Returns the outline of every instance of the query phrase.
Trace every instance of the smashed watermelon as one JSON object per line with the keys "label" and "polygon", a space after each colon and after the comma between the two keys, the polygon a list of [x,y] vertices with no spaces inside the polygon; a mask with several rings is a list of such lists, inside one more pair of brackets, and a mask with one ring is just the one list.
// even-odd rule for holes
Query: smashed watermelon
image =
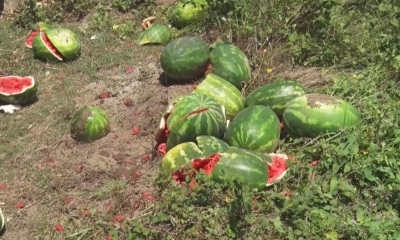
{"label": "smashed watermelon", "polygon": [[34,78],[31,76],[20,77],[18,76],[5,76],[0,78],[0,101],[7,104],[24,105],[31,103],[35,99],[37,92],[37,85]]}
{"label": "smashed watermelon", "polygon": [[43,22],[39,22],[38,25],[37,29],[35,30],[30,31],[30,32],[27,38],[26,37],[25,46],[28,48],[32,48],[34,39],[39,32],[44,31],[45,31],[51,28],[51,26],[50,25]]}

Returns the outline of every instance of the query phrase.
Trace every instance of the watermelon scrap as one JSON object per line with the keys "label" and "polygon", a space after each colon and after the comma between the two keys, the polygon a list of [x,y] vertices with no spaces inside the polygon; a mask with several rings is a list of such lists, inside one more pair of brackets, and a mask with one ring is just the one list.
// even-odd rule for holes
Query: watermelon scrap
{"label": "watermelon scrap", "polygon": [[63,60],[64,58],[62,54],[59,51],[53,44],[48,37],[46,33],[42,32],[40,33],[41,35],[42,41],[43,41],[48,49],[49,50],[53,53],[53,55],[59,59],[59,60]]}
{"label": "watermelon scrap", "polygon": [[25,46],[28,48],[32,48],[33,42],[33,41],[36,36],[40,31],[40,28],[36,29],[38,30],[32,30],[29,34],[25,42]]}
{"label": "watermelon scrap", "polygon": [[266,186],[269,186],[273,184],[277,181],[283,178],[289,169],[286,162],[289,158],[286,154],[269,153],[268,155],[272,158],[272,163],[266,163],[268,164],[269,172],[268,180]]}

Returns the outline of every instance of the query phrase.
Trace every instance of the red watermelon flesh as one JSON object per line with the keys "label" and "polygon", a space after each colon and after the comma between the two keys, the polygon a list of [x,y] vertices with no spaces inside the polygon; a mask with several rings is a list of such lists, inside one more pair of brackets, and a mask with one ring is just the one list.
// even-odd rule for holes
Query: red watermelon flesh
{"label": "red watermelon flesh", "polygon": [[[221,154],[213,154],[208,157],[204,159],[196,159],[192,161],[193,170],[189,172],[186,167],[181,168],[181,169],[176,171],[172,174],[172,178],[183,186],[186,182],[186,176],[190,177],[191,181],[189,185],[192,189],[195,186],[196,182],[194,178],[196,173],[203,169],[206,175],[210,175],[221,157]],[[268,154],[272,159],[272,163],[267,163],[269,169],[267,183],[266,181],[266,186],[269,186],[273,184],[277,181],[283,178],[288,170],[289,170],[287,166],[286,161],[289,159],[287,155],[281,154],[270,153]]]}
{"label": "red watermelon flesh", "polygon": [[26,40],[25,45],[28,48],[32,48],[33,40],[35,37],[40,31],[40,27],[36,30],[34,30],[29,33],[29,35]]}
{"label": "red watermelon flesh", "polygon": [[46,33],[42,32],[41,31],[40,35],[47,48],[59,59],[63,59],[64,58],[63,56],[57,49],[53,44],[48,37]]}
{"label": "red watermelon flesh", "polygon": [[32,85],[32,79],[28,77],[25,78],[21,80],[21,78],[16,76],[7,76],[7,78],[4,78],[0,80],[0,93],[3,95],[11,95],[16,94],[22,92],[27,88],[31,87]]}

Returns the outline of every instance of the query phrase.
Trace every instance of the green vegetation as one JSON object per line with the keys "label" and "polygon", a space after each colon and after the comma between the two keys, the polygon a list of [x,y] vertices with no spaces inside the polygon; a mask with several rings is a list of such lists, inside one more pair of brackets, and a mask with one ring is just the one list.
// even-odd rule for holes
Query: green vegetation
{"label": "green vegetation", "polygon": [[[294,158],[286,177],[264,191],[256,192],[234,180],[225,184],[215,183],[201,174],[197,175],[196,186],[192,189],[155,180],[156,191],[153,202],[147,204],[131,219],[127,219],[120,224],[111,224],[110,216],[93,214],[85,224],[72,224],[65,230],[67,239],[103,239],[105,234],[114,239],[353,239],[400,239],[400,130],[399,88],[400,56],[400,7],[395,0],[310,0],[306,1],[288,0],[209,0],[210,13],[199,22],[180,30],[174,29],[171,36],[200,35],[208,42],[214,42],[217,37],[236,44],[249,58],[253,71],[250,88],[242,90],[247,94],[287,69],[278,68],[283,64],[293,67],[316,67],[332,76],[332,81],[308,90],[332,94],[349,102],[359,109],[362,115],[362,122],[357,127],[315,139],[292,140],[284,138],[278,148]],[[68,129],[68,120],[75,110],[69,101],[78,89],[94,81],[97,71],[103,66],[110,67],[128,62],[132,64],[151,51],[159,51],[159,48],[131,51],[126,45],[141,34],[140,21],[151,15],[157,16],[158,23],[167,24],[171,14],[171,5],[159,5],[158,1],[130,0],[55,0],[49,6],[38,6],[35,0],[25,0],[15,16],[0,28],[0,66],[22,75],[28,73],[9,49],[16,49],[16,42],[4,36],[23,37],[39,21],[69,24],[87,39],[95,33],[102,33],[98,42],[83,41],[87,59],[69,66],[61,65],[56,71],[57,76],[70,75],[82,80],[77,84],[54,85],[56,80],[46,81],[38,92],[43,95],[47,89],[63,91],[64,99],[54,96],[46,103],[36,108],[28,120],[15,123],[16,128],[6,127],[12,117],[0,115],[0,159],[17,159],[19,153],[43,154],[25,143],[23,130],[15,129],[30,124],[44,115],[47,122],[40,133],[46,132],[47,141],[56,143]],[[31,182],[39,180],[35,194],[42,194],[53,187],[57,174],[43,172],[25,180]],[[104,190],[105,182],[101,194],[102,198],[110,197],[122,202],[129,201],[124,193],[129,186],[114,183],[117,187]],[[41,236],[56,236],[52,224],[40,222],[36,227]],[[35,61],[28,65],[30,71],[37,70],[44,77],[44,67]],[[11,164],[0,162],[0,169],[6,172],[5,177],[12,177]],[[73,24],[84,18],[88,26],[84,29]],[[36,219],[46,220],[46,211],[41,211]],[[51,205],[53,196],[45,196],[47,205]],[[29,164],[42,157],[30,156]],[[59,106],[56,110],[49,106],[50,102]],[[103,49],[102,53],[86,49]],[[23,56],[25,62],[34,58]],[[59,214],[65,218],[66,213],[60,210]],[[140,75],[146,77],[146,68]],[[158,167],[159,160],[152,164]]]}

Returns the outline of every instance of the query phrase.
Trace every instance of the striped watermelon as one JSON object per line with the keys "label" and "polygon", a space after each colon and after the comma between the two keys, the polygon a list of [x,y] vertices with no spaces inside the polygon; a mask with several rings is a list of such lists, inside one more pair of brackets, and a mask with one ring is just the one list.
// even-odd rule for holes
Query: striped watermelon
{"label": "striped watermelon", "polygon": [[226,119],[224,107],[219,105],[214,99],[202,94],[191,93],[182,97],[181,97],[175,102],[173,106],[169,106],[167,112],[171,112],[162,117],[160,124],[160,129],[156,137],[157,142],[163,141],[164,136],[167,136],[166,150],[167,152],[175,146],[184,142],[194,142],[197,136],[204,135],[208,135],[218,137],[222,137],[226,129]]}
{"label": "striped watermelon", "polygon": [[211,72],[220,77],[233,84],[237,89],[241,90],[244,84],[246,84],[250,81],[251,77],[251,70],[248,58],[246,56],[239,48],[233,45],[229,44],[220,44],[213,49],[210,54],[210,62],[212,66]]}
{"label": "striped watermelon", "polygon": [[359,122],[361,117],[360,112],[353,106],[349,103],[341,99],[325,94],[311,93],[296,98],[291,101],[286,108],[283,114],[283,123],[288,134],[294,138],[300,138],[304,137],[313,138],[325,133],[332,133],[338,131],[339,129],[351,126]]}
{"label": "striped watermelon", "polygon": [[71,135],[75,140],[85,142],[92,142],[106,136],[109,131],[109,122],[108,117],[104,110],[98,107],[94,106],[83,106],[73,117],[71,123],[70,132],[71,130]]}
{"label": "striped watermelon", "polygon": [[198,37],[182,37],[173,40],[165,46],[160,58],[161,66],[166,75],[170,78],[177,81],[190,81],[203,76],[209,64],[209,49],[207,44],[203,40]]}
{"label": "striped watermelon", "polygon": [[286,174],[288,170],[286,162],[286,158],[283,158],[276,155],[269,155],[256,151],[242,149],[234,147],[230,147],[225,152],[211,154],[204,158],[195,158],[179,169],[172,174],[172,178],[182,184],[185,183],[188,175],[192,180],[189,186],[193,187],[196,182],[194,178],[196,173],[202,170],[216,182],[223,183],[227,180],[237,179],[243,183],[259,190],[271,185],[282,178]]}
{"label": "striped watermelon", "polygon": [[163,45],[169,43],[171,40],[171,34],[169,29],[167,26],[159,24],[154,24],[149,28],[142,32],[139,36],[137,42],[139,46],[147,44],[161,44]]}
{"label": "striped watermelon", "polygon": [[226,132],[224,140],[231,146],[237,147],[250,150],[253,150],[270,153],[275,151],[278,145],[280,136],[280,123],[278,118],[274,112],[269,108],[264,106],[254,105],[256,106],[251,106],[244,109],[236,115],[234,119],[230,122]]}
{"label": "striped watermelon", "polygon": [[252,91],[246,98],[246,106],[261,105],[271,108],[279,118],[281,118],[284,110],[289,102],[295,98],[306,94],[306,90],[304,86],[299,83],[295,81],[287,80],[283,78],[278,78],[277,81],[270,84],[264,85]]}
{"label": "striped watermelon", "polygon": [[35,99],[37,92],[37,84],[32,76],[18,77],[20,76],[5,76],[0,78],[0,101],[9,104],[21,105],[25,105],[31,103]]}
{"label": "striped watermelon", "polygon": [[196,88],[193,92],[196,93],[200,93],[208,96],[212,98],[220,104],[220,105],[225,107],[227,119],[231,119],[240,111],[244,108],[244,99],[241,93],[235,86],[214,74],[210,73],[206,77]]}
{"label": "striped watermelon", "polygon": [[205,0],[180,0],[175,6],[172,11],[171,18],[172,25],[176,27],[181,28],[197,22],[203,19],[207,15],[209,7],[208,2]]}
{"label": "striped watermelon", "polygon": [[222,153],[228,150],[229,149],[229,145],[227,143],[220,139],[213,136],[200,136],[196,138],[197,143],[199,147],[203,152],[205,155],[206,156],[217,153]]}

